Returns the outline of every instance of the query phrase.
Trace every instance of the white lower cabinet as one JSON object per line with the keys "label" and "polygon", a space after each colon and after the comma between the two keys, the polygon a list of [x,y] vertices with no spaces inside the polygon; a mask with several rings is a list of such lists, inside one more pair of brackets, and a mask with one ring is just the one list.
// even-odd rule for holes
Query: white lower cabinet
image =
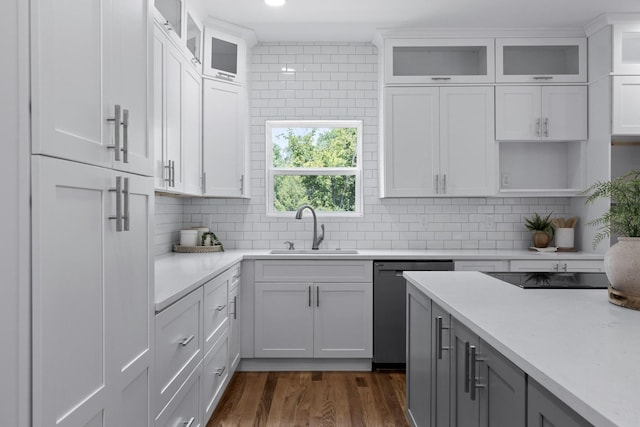
{"label": "white lower cabinet", "polygon": [[509,260],[479,260],[475,261],[469,260],[456,260],[454,263],[455,267],[455,271],[470,271],[493,272],[505,272],[509,271]]}
{"label": "white lower cabinet", "polygon": [[612,134],[617,135],[640,135],[640,76],[614,76],[612,80],[613,91],[612,94]]}
{"label": "white lower cabinet", "polygon": [[591,427],[592,425],[576,413],[538,383],[529,378],[527,388],[527,427],[546,427],[551,426],[574,427]]}
{"label": "white lower cabinet", "polygon": [[241,268],[240,263],[230,267],[190,293],[156,314],[156,355],[155,400],[156,426],[168,426],[187,425],[204,427],[211,416],[240,359],[239,322],[239,300]]}
{"label": "white lower cabinet", "polygon": [[255,357],[262,358],[372,358],[372,266],[370,261],[257,261],[256,266],[255,299]]}
{"label": "white lower cabinet", "polygon": [[33,426],[82,426],[89,425],[122,426],[126,425],[149,426],[151,421],[150,389],[153,361],[153,294],[151,252],[152,245],[153,179],[89,165],[41,156],[33,156],[32,163],[32,327],[32,383]]}

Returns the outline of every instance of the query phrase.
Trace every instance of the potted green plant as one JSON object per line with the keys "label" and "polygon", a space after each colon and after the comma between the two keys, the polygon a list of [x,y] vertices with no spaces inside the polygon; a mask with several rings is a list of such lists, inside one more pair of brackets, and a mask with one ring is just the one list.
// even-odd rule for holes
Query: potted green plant
{"label": "potted green plant", "polygon": [[611,203],[609,209],[600,217],[586,223],[588,225],[598,227],[598,231],[593,238],[593,249],[603,240],[614,234],[618,235],[618,242],[607,250],[604,260],[605,271],[612,287],[617,290],[640,297],[640,170],[633,170],[622,176],[608,181],[597,181],[581,194],[587,196],[585,203],[590,204],[600,198],[610,199]]}
{"label": "potted green plant", "polygon": [[524,218],[526,229],[533,231],[532,240],[534,247],[539,248],[547,248],[553,236],[553,229],[550,217],[552,213],[550,213],[545,217],[540,216],[538,213],[534,213],[531,218]]}

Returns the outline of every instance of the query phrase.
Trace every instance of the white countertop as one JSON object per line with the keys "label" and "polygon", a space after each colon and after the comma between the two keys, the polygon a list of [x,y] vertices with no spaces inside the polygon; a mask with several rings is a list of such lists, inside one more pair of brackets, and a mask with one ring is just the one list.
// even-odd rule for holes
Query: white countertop
{"label": "white countertop", "polygon": [[405,277],[435,302],[594,425],[603,426],[637,427],[640,423],[640,339],[637,334],[640,327],[640,312],[619,307],[608,302],[607,290],[522,289],[478,272],[404,272]]}
{"label": "white countertop", "polygon": [[462,260],[498,260],[521,259],[585,259],[602,260],[604,255],[600,254],[573,252],[549,253],[542,254],[537,252],[524,250],[372,250],[365,249],[359,250],[357,254],[270,254],[268,249],[262,250],[230,250],[223,252],[200,254],[178,253],[171,253],[159,256],[155,260],[155,309],[157,313],[186,295],[234,264],[244,259],[350,259],[373,260],[377,259],[386,260],[430,260],[439,259]]}

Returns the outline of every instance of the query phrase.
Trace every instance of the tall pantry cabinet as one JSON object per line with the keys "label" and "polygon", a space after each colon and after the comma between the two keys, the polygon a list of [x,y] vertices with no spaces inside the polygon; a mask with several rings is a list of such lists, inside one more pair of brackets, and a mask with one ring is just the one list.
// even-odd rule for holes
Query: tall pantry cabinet
{"label": "tall pantry cabinet", "polygon": [[32,422],[38,426],[148,426],[152,424],[150,394],[153,358],[153,274],[151,257],[153,202],[152,161],[153,156],[148,131],[150,29],[148,0],[115,0],[72,2],[31,1],[32,181]]}

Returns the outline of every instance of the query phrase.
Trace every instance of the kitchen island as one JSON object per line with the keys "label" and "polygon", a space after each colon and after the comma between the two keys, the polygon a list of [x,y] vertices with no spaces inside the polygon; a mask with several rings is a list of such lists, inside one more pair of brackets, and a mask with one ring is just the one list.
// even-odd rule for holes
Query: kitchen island
{"label": "kitchen island", "polygon": [[[408,292],[420,293],[451,316],[451,326],[459,324],[494,349],[523,373],[522,377],[528,386],[537,383],[594,426],[637,426],[640,421],[640,399],[637,392],[640,381],[640,366],[638,359],[640,344],[637,333],[640,322],[640,312],[619,307],[608,303],[606,290],[523,289],[478,272],[404,272],[409,283]],[[477,382],[484,384],[485,390],[480,389],[477,393],[486,393],[487,385],[481,375]],[[482,364],[482,354],[477,359]],[[456,331],[448,331],[452,337]]]}

